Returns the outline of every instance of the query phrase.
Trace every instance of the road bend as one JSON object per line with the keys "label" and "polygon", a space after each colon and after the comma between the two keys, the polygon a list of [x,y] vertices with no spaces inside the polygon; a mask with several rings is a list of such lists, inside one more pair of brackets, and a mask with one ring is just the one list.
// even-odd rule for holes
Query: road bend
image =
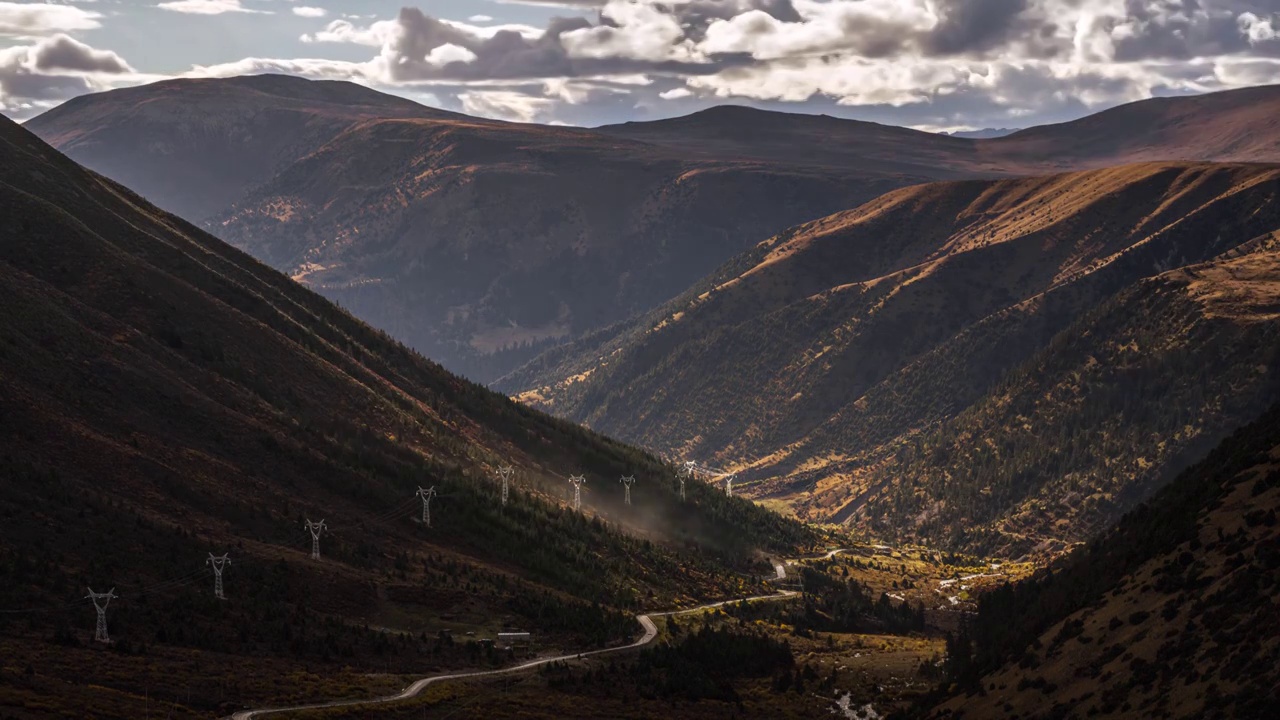
{"label": "road bend", "polygon": [[[635,617],[643,629],[643,635],[635,642],[622,646],[536,659],[508,667],[492,670],[440,674],[419,679],[406,687],[397,694],[374,698],[354,700],[339,700],[300,705],[244,710],[231,715],[230,720],[252,720],[273,715],[299,711],[369,706],[399,702],[416,697],[431,685],[452,680],[480,678],[525,672],[550,663],[623,652],[642,647],[652,642],[657,636],[657,627],[652,618],[694,613],[719,608],[732,603],[779,600],[798,595],[795,591],[783,590],[773,594],[723,600],[687,609],[641,614]],[[774,565],[778,580],[785,579],[786,573],[784,565]]]}

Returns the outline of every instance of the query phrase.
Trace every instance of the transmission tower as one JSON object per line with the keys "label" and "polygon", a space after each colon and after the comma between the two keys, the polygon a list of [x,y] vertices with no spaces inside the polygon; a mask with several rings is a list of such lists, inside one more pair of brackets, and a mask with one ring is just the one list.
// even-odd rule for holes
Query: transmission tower
{"label": "transmission tower", "polygon": [[631,506],[631,488],[635,481],[635,476],[623,476],[620,480],[624,487],[624,505]]}
{"label": "transmission tower", "polygon": [[733,485],[736,475],[731,474],[726,477],[725,482],[725,491],[727,496],[732,497],[733,493]]}
{"label": "transmission tower", "polygon": [[97,621],[95,633],[95,641],[105,643],[109,643],[106,620],[106,610],[111,600],[119,597],[114,594],[114,587],[106,593],[95,593],[91,588],[87,588],[88,592],[87,598],[92,600],[97,612]]}
{"label": "transmission tower", "polygon": [[504,466],[498,470],[501,480],[501,502],[504,507],[508,503],[509,482],[515,470],[510,466]]}
{"label": "transmission tower", "polygon": [[[226,553],[222,556],[214,556],[210,552],[206,564],[212,567],[215,578],[215,597],[219,599],[225,599],[223,588],[223,571],[226,565],[230,565],[231,561]],[[318,549],[315,556],[318,557]]]}
{"label": "transmission tower", "polygon": [[580,510],[581,502],[581,485],[586,483],[585,476],[579,475],[577,476],[570,476],[569,483],[573,485],[574,489],[574,494],[573,509],[576,511]]}
{"label": "transmission tower", "polygon": [[316,524],[307,518],[305,526],[312,536],[312,559],[316,560],[320,560],[320,547],[319,540],[322,533],[327,527],[323,519]]}
{"label": "transmission tower", "polygon": [[685,489],[686,481],[693,475],[695,465],[692,461],[688,461],[683,464],[681,469],[677,474],[679,482],[679,492],[681,501],[685,501]]}
{"label": "transmission tower", "polygon": [[422,522],[426,527],[431,527],[429,507],[431,499],[437,494],[434,486],[425,489],[420,486],[417,491],[416,496],[422,499],[423,505],[422,518]]}

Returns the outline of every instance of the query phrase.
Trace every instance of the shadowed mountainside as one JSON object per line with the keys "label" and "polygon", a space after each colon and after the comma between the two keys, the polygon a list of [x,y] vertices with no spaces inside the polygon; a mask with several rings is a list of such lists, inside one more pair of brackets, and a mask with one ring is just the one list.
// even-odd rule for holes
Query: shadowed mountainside
{"label": "shadowed mountainside", "polygon": [[[394,656],[402,672],[506,660],[451,641],[428,642],[442,626],[491,630],[507,625],[537,628],[552,642],[603,644],[635,631],[626,609],[746,590],[754,552],[812,543],[810,531],[702,484],[689,485],[689,503],[680,502],[670,470],[639,451],[531,410],[442,370],[273,270],[67,159],[17,125],[0,118],[0,290],[6,299],[0,343],[0,511],[7,529],[0,539],[0,651],[6,676],[29,663],[32,669],[0,697],[6,707],[95,707],[95,717],[140,717],[147,682],[153,699],[207,672],[235,677],[237,700],[263,702],[331,693],[302,681],[277,685],[272,680],[305,664],[328,673]],[[110,613],[117,658],[108,666],[81,633],[93,610],[83,598],[86,586],[119,593]],[[226,604],[209,597],[208,551],[232,553]],[[182,713],[210,713],[227,694],[227,684],[188,690]],[[512,502],[500,508],[492,472],[506,462],[518,468]],[[565,475],[587,475],[583,514],[563,507]],[[327,520],[322,562],[310,562],[304,520]],[[416,524],[418,486],[436,488],[430,529]],[[636,474],[635,506],[624,507],[616,477]]]}
{"label": "shadowed mountainside", "polygon": [[1276,256],[1274,231],[1280,227],[1280,169],[1266,165],[1144,164],[1040,178],[936,184],[897,190],[859,208],[795,228],[736,258],[682,296],[651,313],[546,354],[502,381],[524,401],[658,450],[741,469],[754,494],[784,500],[804,517],[859,523],[883,533],[1009,552],[1053,550],[1088,537],[1264,406],[1277,387]]}
{"label": "shadowed mountainside", "polygon": [[928,714],[937,718],[1019,717],[1031,719],[1076,717],[1269,718],[1280,699],[1280,674],[1273,659],[1280,648],[1275,598],[1280,558],[1280,405],[1236,432],[1205,458],[1127,516],[1116,527],[1034,579],[985,594],[967,631],[948,646],[949,698]]}

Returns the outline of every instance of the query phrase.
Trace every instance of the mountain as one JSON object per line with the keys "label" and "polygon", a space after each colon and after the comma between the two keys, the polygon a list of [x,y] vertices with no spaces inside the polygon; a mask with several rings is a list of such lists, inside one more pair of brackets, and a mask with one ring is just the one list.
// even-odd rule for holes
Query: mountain
{"label": "mountain", "polygon": [[458,119],[463,117],[345,82],[304,81],[282,76],[265,75],[239,78],[162,81],[140,88],[77,97],[27,122],[24,126],[81,164],[101,172],[169,211],[196,222],[225,211],[249,190],[268,181],[280,169],[321,148],[353,125],[380,118]]}
{"label": "mountain", "polygon": [[1003,156],[1014,159],[1033,159],[1049,167],[1068,169],[1112,165],[1119,161],[1211,160],[1225,162],[1280,162],[1280,85],[1269,85],[1191,96],[1153,98],[1124,105],[1069,122],[1026,129],[990,142]]}
{"label": "mountain", "polygon": [[935,718],[1200,717],[1269,718],[1280,700],[1280,671],[1273,660],[1280,644],[1275,601],[1280,555],[1280,406],[1274,406],[1257,421],[1231,435],[1217,449],[1123,519],[1117,526],[1040,577],[985,594],[967,631],[949,644],[947,697],[927,714]]}
{"label": "mountain", "polygon": [[[827,119],[814,127],[789,130],[790,118],[759,112],[743,125],[732,111],[709,111],[679,124],[687,142],[663,145],[627,128],[596,130],[504,123],[445,113],[352,85],[277,76],[255,76],[220,80],[178,80],[77,98],[28,122],[27,127],[76,160],[130,187],[309,286],[447,367],[479,380],[490,380],[533,356],[539,349],[650,308],[672,297],[732,255],[789,226],[846,208],[903,185],[988,171],[966,142],[911,130]],[[736,141],[690,149],[727,123],[739,128]],[[834,126],[850,147],[836,151],[825,132]]]}
{"label": "mountain", "polygon": [[175,80],[80,97],[31,120],[26,126],[74,159],[120,182],[298,280],[447,367],[482,382],[494,380],[550,347],[643,313],[672,298],[733,256],[789,227],[859,205],[895,188],[932,181],[1036,174],[1146,160],[1280,160],[1275,121],[1280,95],[1275,87],[1136,103],[1073,123],[1025,130],[1004,138],[975,140],[845,119],[725,106],[674,119],[583,129],[505,123],[442,112],[346,83],[266,75],[213,80]]}
{"label": "mountain", "polygon": [[1276,231],[1280,229],[1280,166],[1162,163],[1032,178],[931,184],[895,191],[858,208],[794,228],[755,247],[660,309],[548,352],[499,383],[525,402],[656,450],[738,470],[743,491],[784,503],[804,518],[856,523],[878,533],[998,553],[1053,552],[1090,537],[1241,423],[1260,412],[1280,386],[1275,300],[1280,289]]}
{"label": "mountain", "polygon": [[[187,716],[210,716],[229,702],[269,702],[388,690],[399,677],[368,673],[394,662],[399,673],[506,662],[461,636],[514,626],[535,629],[546,648],[617,643],[636,630],[628,610],[756,589],[752,574],[767,571],[758,554],[812,545],[813,532],[697,482],[682,503],[672,470],[642,452],[529,409],[448,373],[287,278],[123,188],[78,166],[8,119],[0,121],[0,292],[6,298],[0,328],[0,575],[0,705],[24,718],[94,708],[94,717],[141,718],[148,697]],[[94,614],[85,589],[117,592],[108,614],[113,653],[86,639]],[[230,552],[225,603],[213,598],[206,557]],[[585,474],[583,513],[565,507],[566,475]],[[516,468],[511,502],[501,506],[493,472],[506,463]],[[324,519],[320,560],[310,560],[307,522]],[[435,488],[429,526],[420,523],[419,487]],[[635,474],[634,505],[624,505],[616,477]]]}

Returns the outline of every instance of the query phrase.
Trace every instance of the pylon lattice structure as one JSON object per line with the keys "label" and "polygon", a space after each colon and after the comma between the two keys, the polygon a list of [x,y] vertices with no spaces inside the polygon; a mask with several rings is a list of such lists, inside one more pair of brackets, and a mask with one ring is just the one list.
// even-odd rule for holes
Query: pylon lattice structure
{"label": "pylon lattice structure", "polygon": [[91,588],[87,588],[88,592],[87,598],[92,600],[97,612],[97,620],[95,632],[95,641],[105,643],[109,643],[110,641],[108,636],[106,618],[106,610],[111,600],[119,597],[114,594],[114,588],[105,593],[96,593]]}
{"label": "pylon lattice structure", "polygon": [[736,473],[717,470],[694,461],[686,461],[683,465],[679,474],[681,481],[681,496],[683,500],[683,490],[684,482],[688,477],[701,476],[711,483],[723,479],[725,483],[725,491],[727,496],[732,496],[734,482],[736,478]]}
{"label": "pylon lattice structure", "polygon": [[422,523],[427,527],[431,527],[430,512],[429,508],[431,499],[437,494],[434,486],[425,489],[420,486],[417,491],[416,496],[422,499],[423,504],[422,517]]}
{"label": "pylon lattice structure", "polygon": [[504,507],[508,502],[509,486],[509,482],[515,470],[510,466],[504,466],[497,471],[501,479],[501,503]]}
{"label": "pylon lattice structure", "polygon": [[677,475],[679,482],[679,493],[682,503],[685,499],[685,489],[686,481],[694,475],[696,464],[692,461],[686,461]]}
{"label": "pylon lattice structure", "polygon": [[231,561],[226,553],[222,556],[214,556],[210,552],[206,564],[212,567],[215,578],[215,588],[214,593],[216,598],[221,599],[225,599],[223,587],[223,571],[226,565],[230,565]]}
{"label": "pylon lattice structure", "polygon": [[574,486],[574,492],[573,509],[576,511],[580,510],[581,504],[581,485],[585,484],[586,481],[585,476],[579,475],[577,476],[570,476],[568,482]]}
{"label": "pylon lattice structure", "polygon": [[320,546],[319,541],[321,534],[328,528],[323,519],[317,523],[311,521],[307,518],[305,526],[312,536],[312,550],[311,557],[315,560],[320,560]]}
{"label": "pylon lattice structure", "polygon": [[635,481],[635,476],[624,476],[619,480],[624,487],[624,505],[631,506],[631,488]]}

